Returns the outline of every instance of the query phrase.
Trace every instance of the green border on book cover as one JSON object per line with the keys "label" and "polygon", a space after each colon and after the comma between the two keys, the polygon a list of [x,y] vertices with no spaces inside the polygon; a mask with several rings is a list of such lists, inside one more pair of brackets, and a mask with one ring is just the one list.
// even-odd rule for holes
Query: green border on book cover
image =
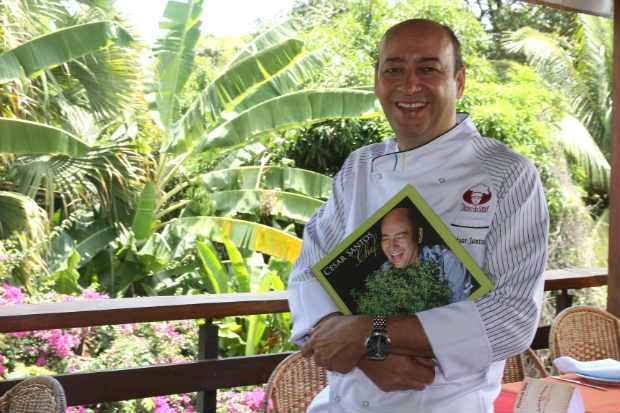
{"label": "green border on book cover", "polygon": [[478,283],[479,287],[467,298],[472,301],[481,297],[493,288],[493,283],[478,265],[470,254],[460,243],[440,218],[412,185],[408,184],[358,227],[327,255],[312,267],[312,271],[343,314],[348,315],[353,314],[322,273],[321,269],[343,253],[350,244],[367,231],[392,209],[406,198],[409,198],[432,227],[447,245],[454,255],[458,257],[466,268]]}

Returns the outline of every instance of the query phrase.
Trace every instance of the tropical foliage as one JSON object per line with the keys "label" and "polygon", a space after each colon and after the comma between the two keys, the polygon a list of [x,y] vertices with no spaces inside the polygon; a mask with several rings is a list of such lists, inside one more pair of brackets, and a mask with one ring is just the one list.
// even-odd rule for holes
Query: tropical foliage
{"label": "tropical foliage", "polygon": [[564,91],[567,100],[566,113],[558,124],[558,137],[569,154],[587,171],[588,185],[592,191],[604,194],[608,192],[609,178],[611,108],[612,50],[612,20],[584,15],[579,15],[576,22],[578,28],[571,38],[559,37],[527,27],[511,32],[506,36],[505,45],[509,51],[522,53],[550,87]]}
{"label": "tropical foliage", "polygon": [[[285,289],[291,265],[300,252],[303,227],[330,195],[333,176],[351,151],[365,144],[383,141],[392,134],[372,93],[376,47],[386,27],[412,16],[431,18],[454,28],[462,43],[467,69],[467,89],[458,109],[470,113],[483,135],[498,139],[532,159],[541,174],[551,214],[550,267],[604,264],[606,249],[611,57],[609,21],[536,9],[510,0],[354,0],[297,0],[287,20],[266,23],[254,34],[235,39],[204,36],[199,27],[207,5],[203,0],[169,0],[160,23],[160,36],[152,46],[142,44],[110,1],[11,0],[0,3],[3,24],[0,30],[0,306],[26,301],[156,295],[278,291]],[[161,325],[46,332],[0,336],[0,377],[46,372],[64,373],[76,368],[114,368],[122,365],[124,349],[132,349],[136,363],[169,362],[195,356],[195,326],[170,322]],[[289,350],[290,317],[285,314],[218,320],[222,356]],[[182,411],[192,408],[190,395],[114,404],[125,411]],[[257,396],[253,393],[222,395],[221,402],[249,411]]]}

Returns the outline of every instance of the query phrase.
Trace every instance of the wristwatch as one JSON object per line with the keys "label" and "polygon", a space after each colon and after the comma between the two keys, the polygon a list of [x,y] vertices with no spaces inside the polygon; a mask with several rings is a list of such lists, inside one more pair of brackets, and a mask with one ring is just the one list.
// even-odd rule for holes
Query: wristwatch
{"label": "wristwatch", "polygon": [[390,346],[391,342],[389,337],[387,334],[387,318],[384,316],[375,316],[373,319],[371,332],[365,343],[367,354],[367,358],[370,360],[376,360],[378,361],[385,360],[390,351]]}

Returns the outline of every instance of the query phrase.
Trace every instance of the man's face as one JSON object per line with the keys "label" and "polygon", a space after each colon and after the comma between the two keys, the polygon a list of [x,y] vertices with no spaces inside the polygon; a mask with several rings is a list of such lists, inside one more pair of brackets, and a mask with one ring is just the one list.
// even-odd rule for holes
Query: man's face
{"label": "man's face", "polygon": [[454,50],[447,33],[439,26],[428,23],[417,23],[400,27],[386,38],[380,51],[378,66],[375,72],[375,93],[381,103],[387,118],[395,132],[401,150],[406,150],[426,143],[450,129],[456,124],[456,100],[462,96],[465,77],[464,68],[454,74]]}
{"label": "man's face", "polygon": [[418,246],[416,240],[417,236],[404,208],[396,208],[384,217],[381,227],[381,246],[385,255],[392,264],[397,268],[403,268],[418,261]]}

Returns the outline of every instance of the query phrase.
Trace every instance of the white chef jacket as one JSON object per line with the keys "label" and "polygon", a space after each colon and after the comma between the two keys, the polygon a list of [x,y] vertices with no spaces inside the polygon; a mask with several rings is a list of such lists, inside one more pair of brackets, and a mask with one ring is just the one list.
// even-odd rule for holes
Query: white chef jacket
{"label": "white chef jacket", "polygon": [[[424,390],[383,392],[357,368],[346,374],[329,372],[329,386],[312,404],[310,412],[386,412],[399,413],[468,412],[492,412],[492,405],[500,390],[504,359],[525,350],[531,342],[538,321],[543,291],[542,274],[545,266],[548,225],[548,214],[541,182],[533,163],[501,143],[481,136],[466,114],[458,114],[456,126],[425,145],[402,152],[394,139],[360,148],[351,154],[333,181],[332,195],[305,226],[303,248],[289,279],[289,301],[293,322],[292,341],[301,345],[313,324],[328,314],[339,310],[309,269],[407,184],[412,184],[494,282],[494,290],[475,301],[463,301],[417,313],[433,350],[437,361],[435,381]],[[479,195],[475,200],[471,196],[474,191]]]}

